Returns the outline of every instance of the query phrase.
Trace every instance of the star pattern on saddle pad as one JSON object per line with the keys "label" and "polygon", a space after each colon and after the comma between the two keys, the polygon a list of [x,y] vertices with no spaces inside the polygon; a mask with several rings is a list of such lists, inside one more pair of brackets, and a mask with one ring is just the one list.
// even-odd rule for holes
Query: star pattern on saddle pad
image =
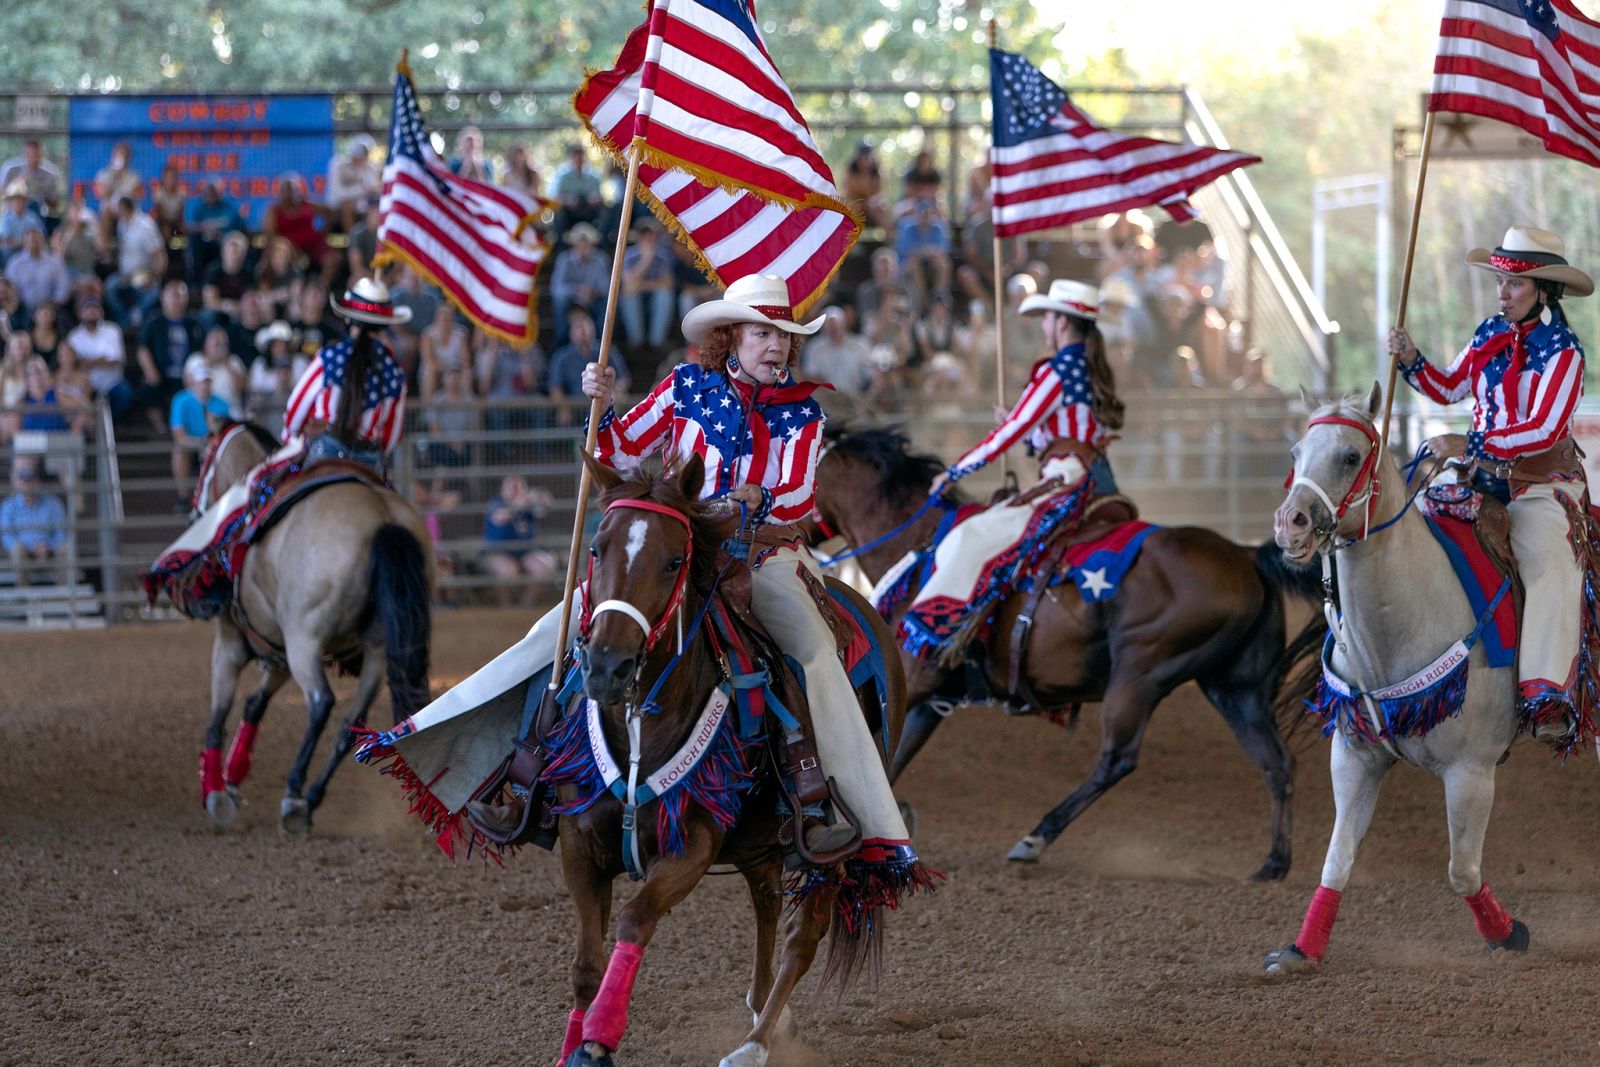
{"label": "star pattern on saddle pad", "polygon": [[1100,599],[1115,588],[1114,583],[1108,581],[1106,576],[1107,568],[1101,567],[1096,569],[1083,571],[1081,575],[1080,589],[1092,600]]}

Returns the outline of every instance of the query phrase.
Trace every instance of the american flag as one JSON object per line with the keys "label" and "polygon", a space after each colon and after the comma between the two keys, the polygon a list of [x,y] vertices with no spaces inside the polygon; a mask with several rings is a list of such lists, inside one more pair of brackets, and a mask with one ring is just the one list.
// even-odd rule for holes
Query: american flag
{"label": "american flag", "polygon": [[[386,347],[374,340],[363,388],[362,409],[356,432],[360,440],[377,445],[387,453],[398,443],[404,422],[405,374]],[[290,395],[284,422],[283,435],[285,440],[301,433],[307,423],[332,423],[338,412],[347,360],[354,346],[354,338],[347,338],[322,348],[311,362]]]}
{"label": "american flag", "polygon": [[627,38],[614,68],[589,75],[574,98],[575,107],[598,142],[620,161],[636,136],[642,137],[641,194],[653,211],[687,243],[712,278],[724,287],[749,274],[771,274],[787,279],[792,305],[803,312],[819,298],[861,232],[860,214],[839,199],[831,174],[761,40],[751,9],[739,0],[656,0],[650,19]]}
{"label": "american flag", "polygon": [[1600,167],[1600,25],[1585,17],[1569,0],[1446,0],[1428,110],[1465,113],[1506,122],[1540,138],[1549,151]]}
{"label": "american flag", "polygon": [[452,173],[431,147],[408,72],[403,66],[396,78],[389,146],[380,205],[379,242],[433,283],[478,327],[516,343],[530,342],[537,333],[534,282],[547,248],[527,228],[544,208],[544,202],[515,191],[466,179]]}
{"label": "american flag", "polygon": [[1234,169],[1260,161],[1259,157],[1243,153],[1119,134],[1095,126],[1070,100],[1067,94],[1021,55],[990,49],[993,104],[992,192],[996,235],[1009,237],[1151,205],[1163,206],[1174,219],[1185,220],[1195,217],[1187,195]]}

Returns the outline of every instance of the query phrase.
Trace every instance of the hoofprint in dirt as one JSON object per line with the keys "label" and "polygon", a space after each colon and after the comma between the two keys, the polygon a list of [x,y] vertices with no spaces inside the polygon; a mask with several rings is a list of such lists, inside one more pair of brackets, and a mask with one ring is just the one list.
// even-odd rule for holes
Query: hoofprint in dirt
{"label": "hoofprint in dirt", "polygon": [[[1055,1063],[1596,1062],[1600,1040],[1572,993],[1600,985],[1600,836],[1595,820],[1596,766],[1585,758],[1555,768],[1543,750],[1520,745],[1502,770],[1485,853],[1541,938],[1526,957],[1487,956],[1440,873],[1447,846],[1438,784],[1408,767],[1395,772],[1363,848],[1328,969],[1288,983],[1257,978],[1261,938],[1294,925],[1317,874],[1309,863],[1281,885],[1248,885],[1236,879],[1259,847],[1259,781],[1198,693],[1185,688],[1152,723],[1141,770],[1076,826],[1070,848],[1053,850],[1037,868],[1006,865],[995,854],[1013,824],[1050,798],[1064,752],[1076,773],[1093,762],[1090,737],[977,709],[959,711],[906,776],[903,790],[922,810],[920,846],[950,881],[891,925],[883,982],[838,1001],[804,986],[795,1005],[803,1036],[774,1052],[773,1064],[1044,1062]],[[567,1011],[570,913],[553,859],[530,849],[500,868],[447,861],[415,831],[389,783],[373,775],[344,776],[309,838],[286,841],[276,829],[276,790],[268,777],[250,787],[233,830],[217,832],[194,803],[195,724],[204,713],[207,643],[193,627],[157,627],[0,637],[0,950],[0,1063],[506,1062],[521,1049],[558,1047]],[[748,981],[748,898],[741,879],[721,878],[680,907],[652,947],[619,1063],[713,1063],[749,1025],[738,1003]],[[436,620],[434,690],[468,673],[528,627],[524,613],[447,613]],[[1302,841],[1325,840],[1333,815],[1324,760],[1303,757],[1298,790]],[[304,723],[304,704],[284,699],[264,720],[257,766],[287,766]]]}

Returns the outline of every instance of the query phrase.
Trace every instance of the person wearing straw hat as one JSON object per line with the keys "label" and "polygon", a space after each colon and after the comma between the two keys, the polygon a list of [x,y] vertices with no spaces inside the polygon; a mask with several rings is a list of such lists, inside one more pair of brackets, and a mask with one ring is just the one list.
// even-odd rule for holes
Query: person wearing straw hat
{"label": "person wearing straw hat", "polygon": [[1443,434],[1427,440],[1425,447],[1433,456],[1466,460],[1475,487],[1508,503],[1512,545],[1527,595],[1517,658],[1520,710],[1538,738],[1565,749],[1579,731],[1576,696],[1584,592],[1583,569],[1575,555],[1572,516],[1581,516],[1588,503],[1587,487],[1571,424],[1584,384],[1584,353],[1560,303],[1565,296],[1585,297],[1594,293],[1592,278],[1568,263],[1562,238],[1546,230],[1515,224],[1494,250],[1472,249],[1465,262],[1495,275],[1499,312],[1480,323],[1469,343],[1444,370],[1427,361],[1402,326],[1391,329],[1388,348],[1408,384],[1440,405],[1473,399],[1472,427],[1466,434]]}
{"label": "person wearing straw hat", "polygon": [[919,655],[934,654],[947,661],[959,661],[990,597],[984,595],[1005,585],[1010,579],[991,564],[1026,537],[1044,538],[1063,522],[1078,522],[1089,496],[1116,494],[1117,486],[1104,450],[1112,432],[1122,425],[1123,412],[1099,327],[1102,300],[1097,286],[1056,278],[1045,293],[1028,295],[1021,303],[1019,314],[1040,317],[1045,340],[1056,354],[1036,362],[1020,399],[991,432],[935,480],[931,493],[978,470],[1024,440],[1038,458],[1041,483],[1051,489],[1035,487],[956,526],[938,547],[932,576],[923,584],[902,625],[902,644]]}

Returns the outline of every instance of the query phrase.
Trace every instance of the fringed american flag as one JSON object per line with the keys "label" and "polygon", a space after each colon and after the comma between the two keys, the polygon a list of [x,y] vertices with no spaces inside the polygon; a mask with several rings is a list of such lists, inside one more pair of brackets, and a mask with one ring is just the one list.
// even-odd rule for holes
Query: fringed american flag
{"label": "fringed american flag", "polygon": [[1446,0],[1428,110],[1465,113],[1510,123],[1541,139],[1548,151],[1600,167],[1600,25],[1586,17],[1568,0]]}
{"label": "fringed american flag", "polygon": [[1096,126],[1070,101],[1068,94],[1019,54],[990,49],[993,107],[992,187],[995,233],[1004,238],[1158,204],[1180,222],[1196,216],[1187,195],[1234,169],[1261,161],[1246,153],[1120,134]]}
{"label": "fringed american flag", "polygon": [[575,108],[599,143],[621,162],[636,137],[640,139],[642,196],[656,214],[695,252],[703,268],[723,287],[749,274],[771,274],[787,279],[792,305],[802,313],[820,297],[862,230],[860,213],[840,200],[831,174],[758,32],[752,7],[743,0],[655,0],[648,21],[630,33],[613,68],[589,75],[574,98]]}
{"label": "fringed american flag", "polygon": [[465,179],[452,173],[432,149],[408,71],[403,64],[396,77],[389,146],[381,198],[378,238],[386,251],[404,260],[434,284],[478,327],[516,343],[530,342],[537,334],[535,280],[547,248],[528,228],[545,206],[543,201],[512,190]]}

